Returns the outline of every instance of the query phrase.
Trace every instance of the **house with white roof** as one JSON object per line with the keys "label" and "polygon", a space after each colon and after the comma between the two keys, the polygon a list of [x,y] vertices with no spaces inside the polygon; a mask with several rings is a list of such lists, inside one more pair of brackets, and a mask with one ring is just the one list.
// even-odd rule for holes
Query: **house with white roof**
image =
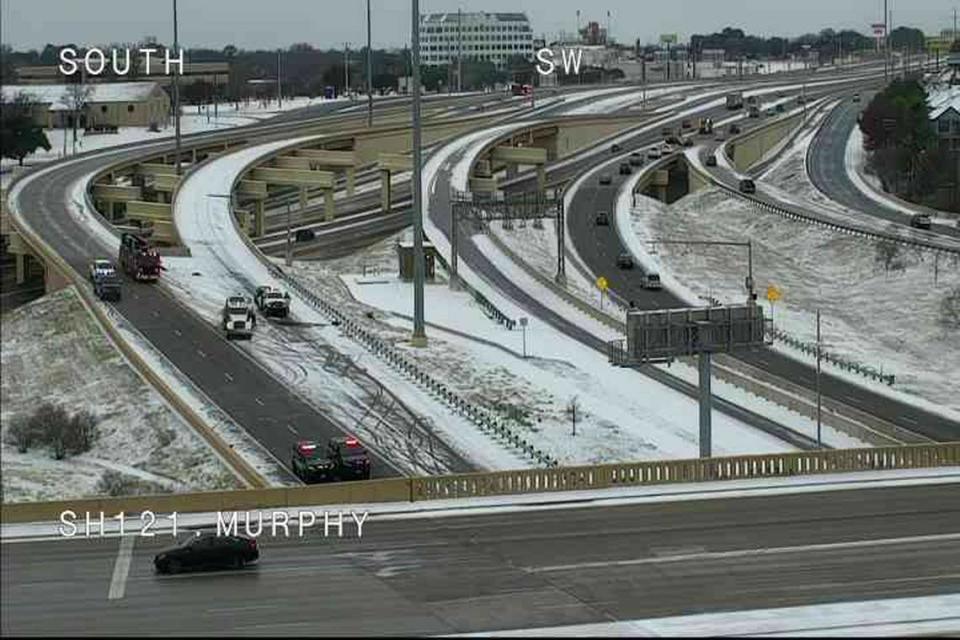
{"label": "house with white roof", "polygon": [[931,109],[929,116],[930,121],[939,140],[940,148],[960,154],[960,87],[953,86],[944,91],[932,92],[927,99]]}
{"label": "house with white roof", "polygon": [[[157,82],[129,82],[123,83],[55,84],[2,85],[2,103],[13,102],[19,94],[26,94],[33,103],[33,115],[36,123],[47,128],[72,128],[76,117],[78,126],[82,128],[102,126],[124,127],[131,126],[149,127],[152,123],[163,127],[169,118],[171,109],[169,96]],[[78,104],[84,105],[78,109]]]}

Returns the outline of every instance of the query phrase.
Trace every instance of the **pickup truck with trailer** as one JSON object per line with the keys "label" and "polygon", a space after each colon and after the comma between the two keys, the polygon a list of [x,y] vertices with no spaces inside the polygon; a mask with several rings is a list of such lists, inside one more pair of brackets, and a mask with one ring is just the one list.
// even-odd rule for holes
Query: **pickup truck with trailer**
{"label": "pickup truck with trailer", "polygon": [[365,447],[355,437],[336,437],[329,440],[325,450],[316,441],[302,440],[293,445],[291,464],[293,474],[306,483],[318,483],[369,479],[371,475],[370,457]]}
{"label": "pickup truck with trailer", "polygon": [[242,295],[235,295],[227,298],[222,311],[222,326],[228,340],[237,337],[251,339],[256,322],[256,315],[253,309],[250,299]]}
{"label": "pickup truck with trailer", "polygon": [[254,301],[257,307],[265,317],[274,316],[285,318],[289,315],[290,295],[273,286],[267,285],[257,287],[254,297]]}
{"label": "pickup truck with trailer", "polygon": [[144,281],[156,281],[159,277],[162,267],[159,253],[149,245],[146,239],[132,233],[126,233],[121,234],[121,242],[119,252],[119,263],[123,271],[134,279]]}

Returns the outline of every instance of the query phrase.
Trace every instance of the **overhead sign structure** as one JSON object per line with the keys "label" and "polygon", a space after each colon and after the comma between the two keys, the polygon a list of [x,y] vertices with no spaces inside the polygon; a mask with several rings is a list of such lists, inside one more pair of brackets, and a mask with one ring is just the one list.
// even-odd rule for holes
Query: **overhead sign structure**
{"label": "overhead sign structure", "polygon": [[710,384],[711,354],[715,352],[724,353],[767,345],[769,319],[764,318],[762,306],[754,304],[659,310],[631,310],[626,313],[626,346],[623,339],[608,342],[608,356],[612,364],[636,368],[655,362],[668,362],[678,357],[698,355],[700,405],[700,458],[711,457],[711,397]]}
{"label": "overhead sign structure", "polygon": [[675,32],[674,34],[660,34],[660,44],[676,44],[678,40],[678,36]]}

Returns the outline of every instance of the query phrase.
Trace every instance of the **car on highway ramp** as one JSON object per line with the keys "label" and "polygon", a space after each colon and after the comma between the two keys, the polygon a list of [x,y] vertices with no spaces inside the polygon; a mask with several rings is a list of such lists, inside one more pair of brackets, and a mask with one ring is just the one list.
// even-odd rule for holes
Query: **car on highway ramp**
{"label": "car on highway ramp", "polygon": [[310,229],[298,229],[295,234],[295,241],[300,242],[304,242],[314,240],[316,236],[314,230]]}
{"label": "car on highway ramp", "polygon": [[647,152],[647,159],[659,159],[661,156],[661,150],[659,146],[655,145],[650,147]]}
{"label": "car on highway ramp", "polygon": [[619,175],[631,175],[632,173],[631,165],[627,161],[619,164]]}
{"label": "car on highway ramp", "polygon": [[741,127],[735,123],[731,123],[728,128],[728,135],[736,135],[741,133]]}
{"label": "car on highway ramp", "polygon": [[629,158],[629,163],[631,166],[638,167],[643,165],[643,156],[638,152],[632,152]]}
{"label": "car on highway ramp", "polygon": [[617,260],[617,266],[622,269],[632,269],[634,265],[633,258],[631,254],[626,252],[623,252],[618,255]]}
{"label": "car on highway ramp", "polygon": [[204,531],[190,536],[177,546],[165,549],[154,556],[154,565],[157,572],[171,574],[187,570],[230,567],[242,568],[245,564],[259,560],[259,550],[256,539],[238,535],[219,535],[213,531]]}
{"label": "car on highway ramp", "polygon": [[609,226],[609,217],[607,212],[602,212],[596,212],[595,221],[595,226]]}
{"label": "car on highway ramp", "polygon": [[644,275],[641,284],[643,289],[656,290],[662,289],[662,283],[659,274],[655,272],[649,272]]}
{"label": "car on highway ramp", "polygon": [[911,217],[910,223],[912,227],[920,229],[931,229],[932,225],[932,220],[929,214],[916,214]]}
{"label": "car on highway ramp", "polygon": [[615,143],[611,145],[611,153],[617,153],[621,151],[621,147],[619,144]]}
{"label": "car on highway ramp", "polygon": [[858,103],[861,101],[859,93],[855,93],[853,96],[852,100],[854,103]]}
{"label": "car on highway ramp", "polygon": [[610,185],[612,182],[612,178],[610,174],[605,173],[600,175],[598,181],[600,185]]}
{"label": "car on highway ramp", "polygon": [[710,154],[706,159],[706,166],[713,167],[717,166],[717,160],[715,154]]}
{"label": "car on highway ramp", "polygon": [[739,191],[746,194],[752,194],[756,193],[756,189],[755,184],[753,180],[748,178],[744,178],[739,181]]}

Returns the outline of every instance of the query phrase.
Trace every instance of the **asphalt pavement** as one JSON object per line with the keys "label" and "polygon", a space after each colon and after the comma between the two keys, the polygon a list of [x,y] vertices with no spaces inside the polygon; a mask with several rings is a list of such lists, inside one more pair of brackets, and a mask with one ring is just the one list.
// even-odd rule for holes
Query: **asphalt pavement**
{"label": "asphalt pavement", "polygon": [[348,513],[341,539],[333,528],[325,538],[322,527],[273,537],[268,527],[259,539],[260,561],[243,569],[156,575],[152,557],[173,538],[87,539],[11,542],[0,544],[0,573],[3,635],[414,635],[475,632],[625,620],[675,615],[951,593],[960,591],[960,501],[955,484],[808,492],[799,494],[487,513],[469,516],[391,520],[370,515],[360,540]]}

